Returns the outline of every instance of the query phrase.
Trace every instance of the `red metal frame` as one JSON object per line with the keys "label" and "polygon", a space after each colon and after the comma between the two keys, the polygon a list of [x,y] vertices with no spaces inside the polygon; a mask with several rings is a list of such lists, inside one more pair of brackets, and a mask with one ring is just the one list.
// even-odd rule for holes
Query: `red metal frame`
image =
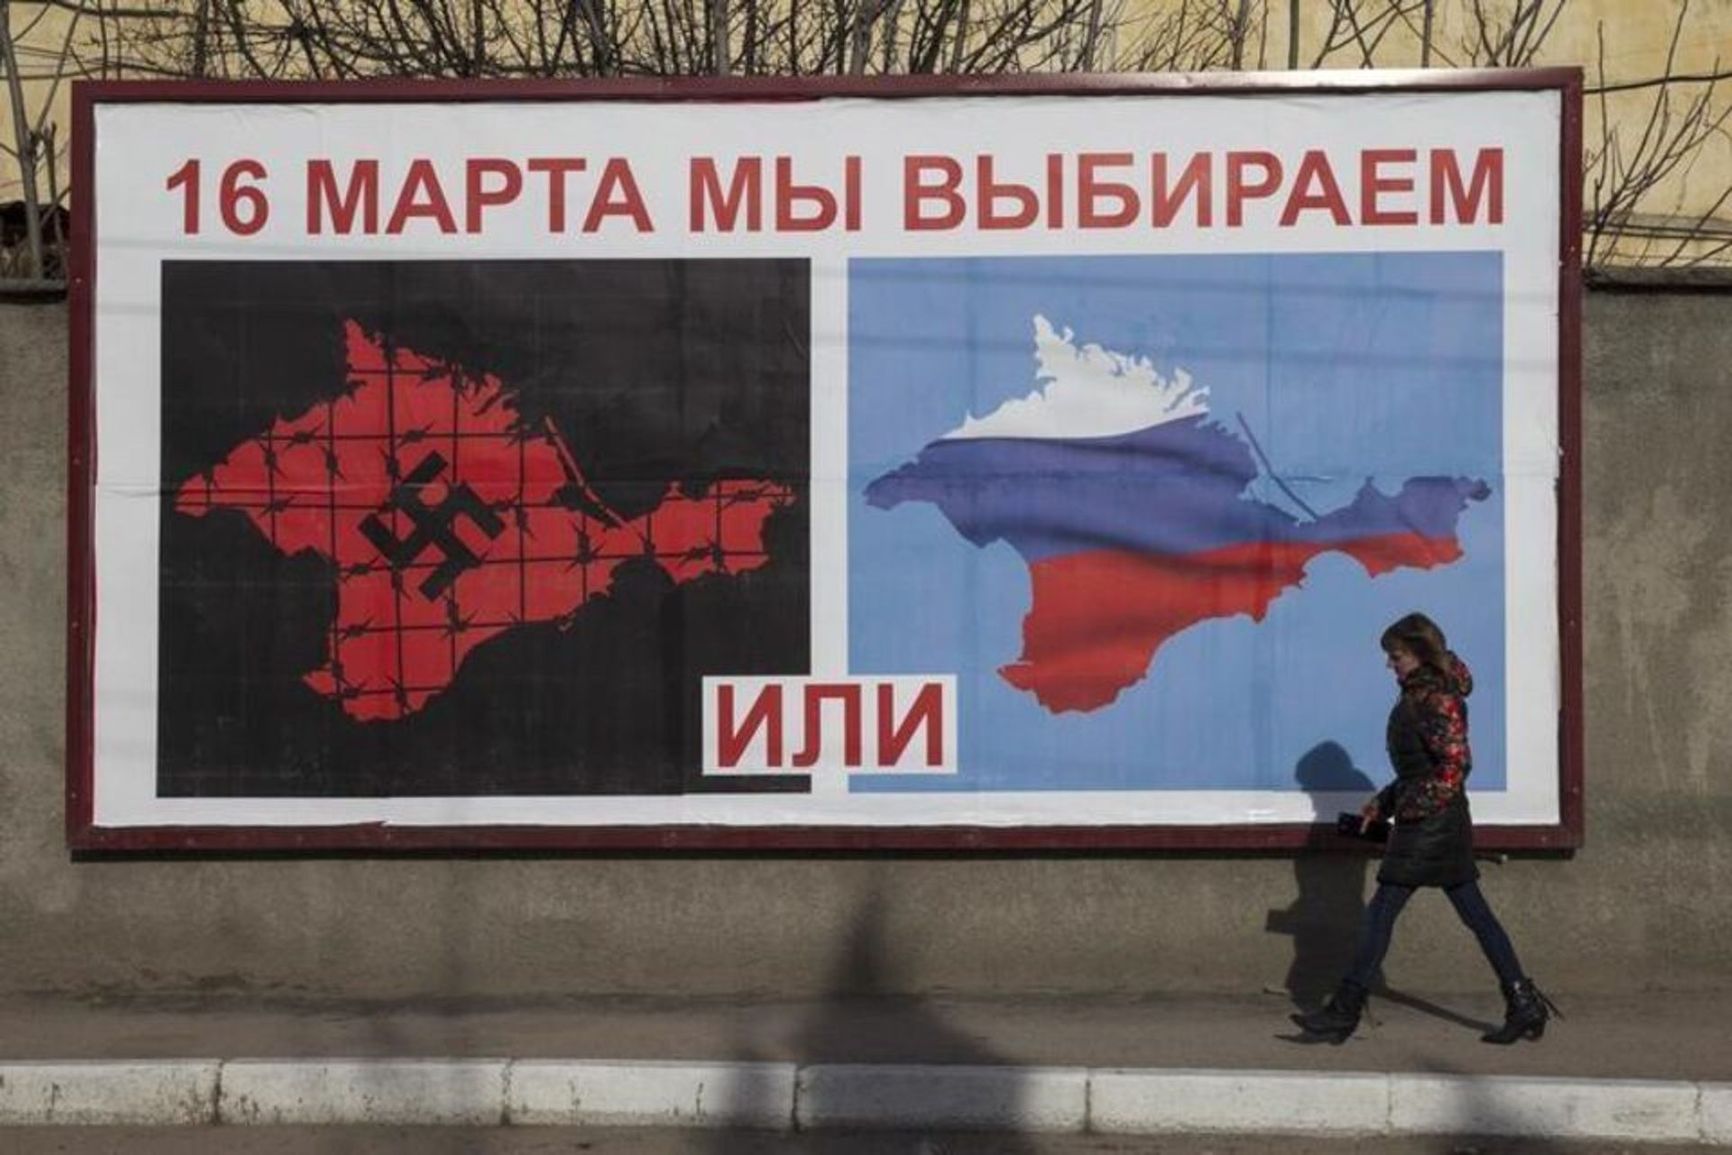
{"label": "red metal frame", "polygon": [[1559,645],[1561,666],[1559,727],[1560,805],[1559,846],[1574,849],[1582,844],[1585,834],[1583,731],[1584,725],[1582,618],[1582,302],[1584,282],[1582,270],[1582,112],[1583,82],[1580,70],[1571,69],[1563,85],[1560,167],[1562,202],[1559,256],[1559,432],[1561,453],[1558,498]]}
{"label": "red metal frame", "polygon": [[309,827],[97,827],[94,823],[93,773],[94,585],[93,496],[96,455],[92,377],[96,207],[93,194],[95,105],[120,103],[375,103],[519,101],[796,102],[846,96],[899,99],[980,95],[1183,95],[1556,90],[1563,97],[1560,144],[1559,376],[1558,599],[1561,681],[1559,728],[1560,823],[1553,825],[1480,827],[1475,842],[1482,851],[1569,851],[1584,838],[1581,553],[1581,212],[1582,72],[1572,67],[1511,70],[1304,71],[1272,73],[639,79],[486,82],[390,79],[341,82],[106,81],[74,83],[73,232],[70,374],[66,831],[71,849],[96,852],[573,851],[800,851],[1293,851],[1320,847],[1369,854],[1367,845],[1310,824],[1195,826],[894,827],[668,826],[593,827],[485,826],[431,827],[362,824]]}
{"label": "red metal frame", "polygon": [[66,819],[68,843],[77,848],[93,833],[93,707],[95,604],[94,585],[93,494],[95,477],[94,382],[93,378],[94,200],[83,192],[93,186],[94,105],[91,94],[75,83],[73,105],[72,189],[72,248],[69,272],[70,317],[67,539],[68,545],[68,633],[66,701],[67,743]]}

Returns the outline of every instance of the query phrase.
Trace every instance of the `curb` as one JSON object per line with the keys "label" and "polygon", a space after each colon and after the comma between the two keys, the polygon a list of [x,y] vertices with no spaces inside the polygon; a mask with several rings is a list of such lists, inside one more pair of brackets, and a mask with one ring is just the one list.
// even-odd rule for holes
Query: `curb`
{"label": "curb", "polygon": [[1549,1136],[1553,1138],[1732,1144],[1732,1083],[1411,1074],[1220,1070],[1045,1068],[987,1066],[636,1062],[482,1059],[334,1059],[0,1062],[0,1125],[177,1125],[322,1124],[739,1127],[773,1130],[884,1129],[1139,1134],[1220,1132],[1233,1134]]}

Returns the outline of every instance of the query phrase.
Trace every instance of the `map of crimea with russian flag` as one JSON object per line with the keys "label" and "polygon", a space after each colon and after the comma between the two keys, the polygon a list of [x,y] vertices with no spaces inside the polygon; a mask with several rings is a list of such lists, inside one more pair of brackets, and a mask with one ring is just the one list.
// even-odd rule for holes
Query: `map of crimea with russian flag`
{"label": "map of crimea with russian flag", "polygon": [[1247,426],[1243,437],[1210,414],[1208,395],[1182,368],[1165,378],[1149,360],[1074,341],[1039,314],[1033,318],[1037,386],[1031,391],[926,443],[914,460],[876,478],[865,488],[867,503],[886,510],[908,502],[930,503],[975,548],[1007,542],[1029,568],[1033,601],[1023,621],[1023,652],[998,673],[1053,713],[1099,710],[1146,676],[1164,642],[1197,624],[1244,614],[1260,622],[1274,599],[1301,586],[1309,560],[1331,550],[1354,558],[1372,579],[1399,568],[1431,569],[1463,557],[1456,526],[1467,504],[1491,496],[1484,480],[1435,476],[1407,478],[1392,497],[1366,481],[1347,505],[1303,519],[1254,495],[1260,459]]}

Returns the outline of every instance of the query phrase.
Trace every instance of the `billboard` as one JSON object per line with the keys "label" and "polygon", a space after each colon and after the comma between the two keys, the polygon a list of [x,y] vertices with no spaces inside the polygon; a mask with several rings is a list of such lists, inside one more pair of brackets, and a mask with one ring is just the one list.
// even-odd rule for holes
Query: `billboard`
{"label": "billboard", "polygon": [[75,273],[68,818],[75,847],[1233,847],[1297,845],[1388,778],[1382,731],[1395,692],[1376,642],[1384,626],[1412,609],[1432,615],[1474,672],[1472,798],[1483,846],[1571,846],[1580,838],[1576,286],[1578,75],[1537,73],[1059,80],[498,85],[87,85],[78,94],[81,266]]}

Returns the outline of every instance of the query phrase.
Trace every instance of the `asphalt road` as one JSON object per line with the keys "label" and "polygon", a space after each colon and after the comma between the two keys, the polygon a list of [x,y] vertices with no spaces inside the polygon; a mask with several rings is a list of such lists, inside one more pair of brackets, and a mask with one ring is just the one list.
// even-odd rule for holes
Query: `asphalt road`
{"label": "asphalt road", "polygon": [[1543,1139],[1487,1140],[1440,1137],[1399,1139],[1384,1137],[1354,1140],[1224,1136],[1110,1138],[1077,1136],[854,1134],[792,1135],[752,1132],[548,1128],[232,1127],[186,1128],[25,1128],[0,1128],[0,1149],[14,1155],[405,1155],[789,1155],[1683,1155],[1715,1149],[1696,1146],[1558,1142]]}

